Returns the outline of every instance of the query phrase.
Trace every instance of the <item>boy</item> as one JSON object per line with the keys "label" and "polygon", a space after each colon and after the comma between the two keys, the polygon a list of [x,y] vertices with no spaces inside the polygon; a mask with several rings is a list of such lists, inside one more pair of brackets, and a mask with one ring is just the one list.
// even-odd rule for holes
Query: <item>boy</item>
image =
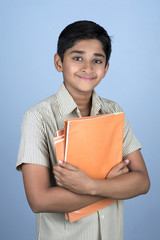
{"label": "boy", "polygon": [[[21,141],[17,165],[17,169],[22,169],[24,184],[27,197],[29,203],[32,211],[36,213],[37,221],[37,240],[72,240],[97,240],[101,239],[118,240],[123,239],[123,199],[128,199],[147,192],[150,184],[149,179],[143,158],[140,152],[141,146],[134,136],[127,119],[124,120],[123,157],[123,161],[111,170],[105,180],[96,180],[91,178],[84,172],[78,168],[69,164],[60,162],[57,164],[53,139],[56,135],[56,130],[64,128],[64,119],[97,115],[122,111],[118,104],[100,97],[95,93],[94,89],[106,75],[109,65],[109,61],[111,50],[111,43],[110,38],[107,33],[102,27],[91,21],[78,21],[66,27],[59,36],[57,52],[54,58],[56,70],[63,73],[64,83],[56,94],[41,102],[34,106],[26,112],[23,120]],[[106,197],[120,200],[103,209],[73,223],[66,221],[64,214],[66,212],[74,211],[104,198]],[[56,183],[53,181],[55,176]]]}

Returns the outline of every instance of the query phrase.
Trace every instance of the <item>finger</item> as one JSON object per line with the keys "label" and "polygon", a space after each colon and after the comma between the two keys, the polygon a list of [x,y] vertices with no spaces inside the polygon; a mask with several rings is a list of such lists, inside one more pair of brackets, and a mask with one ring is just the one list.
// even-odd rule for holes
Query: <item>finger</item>
{"label": "finger", "polygon": [[57,186],[63,187],[63,186],[62,182],[58,179],[56,179],[56,182]]}
{"label": "finger", "polygon": [[129,159],[125,159],[124,161],[126,164],[127,166],[129,163]]}
{"label": "finger", "polygon": [[53,166],[53,170],[58,168],[59,166],[59,164],[57,163]]}
{"label": "finger", "polygon": [[58,164],[63,168],[73,171],[77,171],[79,168],[71,164],[66,162],[63,162]]}
{"label": "finger", "polygon": [[125,168],[129,169],[128,168],[129,160],[127,159],[121,162],[123,163],[122,169]]}
{"label": "finger", "polygon": [[62,171],[62,169],[59,165],[55,165],[53,168],[53,172],[54,174]]}
{"label": "finger", "polygon": [[57,181],[61,181],[61,176],[59,174],[55,173],[54,176],[55,180]]}
{"label": "finger", "polygon": [[60,165],[64,162],[62,160],[58,160],[58,165]]}
{"label": "finger", "polygon": [[64,163],[62,162],[63,163],[60,162],[56,164],[53,166],[53,172],[62,172],[65,168],[65,164],[64,167],[62,167]]}
{"label": "finger", "polygon": [[59,177],[65,174],[66,170],[66,169],[61,168],[63,167],[58,166],[54,166],[53,169],[53,173],[55,176],[59,176]]}
{"label": "finger", "polygon": [[129,170],[127,166],[123,168],[118,172],[118,175],[121,175],[129,172]]}
{"label": "finger", "polygon": [[127,159],[119,163],[116,167],[118,171],[124,168],[129,164],[129,160]]}
{"label": "finger", "polygon": [[61,169],[61,167],[63,163],[63,161],[59,160],[58,161],[53,167],[53,171],[60,171]]}
{"label": "finger", "polygon": [[57,173],[54,175],[57,185],[61,186],[60,185],[62,186],[63,182],[60,175]]}

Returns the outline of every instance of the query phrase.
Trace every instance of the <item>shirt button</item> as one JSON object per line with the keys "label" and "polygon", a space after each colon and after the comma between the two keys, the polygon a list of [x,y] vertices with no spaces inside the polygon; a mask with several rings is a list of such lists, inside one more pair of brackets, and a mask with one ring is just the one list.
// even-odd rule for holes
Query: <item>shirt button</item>
{"label": "shirt button", "polygon": [[101,219],[104,219],[104,215],[101,215]]}

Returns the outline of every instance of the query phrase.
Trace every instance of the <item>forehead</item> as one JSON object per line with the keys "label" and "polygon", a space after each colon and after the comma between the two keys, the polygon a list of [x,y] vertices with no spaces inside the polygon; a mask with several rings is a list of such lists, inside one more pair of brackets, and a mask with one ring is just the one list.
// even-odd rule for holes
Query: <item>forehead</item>
{"label": "forehead", "polygon": [[103,49],[102,43],[99,40],[95,39],[89,39],[85,40],[80,40],[76,42],[75,43],[71,48],[67,49],[67,51],[71,52],[75,50],[76,51],[83,51],[87,53],[89,52],[95,54],[93,53],[98,53],[105,54],[104,50]]}

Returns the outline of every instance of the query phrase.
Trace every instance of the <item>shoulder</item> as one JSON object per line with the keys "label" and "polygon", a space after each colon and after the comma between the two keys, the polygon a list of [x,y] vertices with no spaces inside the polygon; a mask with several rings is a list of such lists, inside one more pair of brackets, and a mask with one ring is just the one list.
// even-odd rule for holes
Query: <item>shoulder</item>
{"label": "shoulder", "polygon": [[33,115],[37,117],[42,117],[46,115],[50,114],[50,113],[55,111],[57,106],[57,101],[56,94],[53,95],[42,100],[31,107],[27,109],[27,110],[24,115],[24,116]]}
{"label": "shoulder", "polygon": [[123,112],[123,110],[119,104],[114,101],[101,97],[100,98],[103,108],[107,111],[106,112],[112,113],[113,112]]}
{"label": "shoulder", "polygon": [[25,112],[39,113],[43,113],[49,111],[53,108],[54,108],[57,102],[56,94],[55,94],[51,96],[42,100],[31,107]]}
{"label": "shoulder", "polygon": [[41,128],[45,127],[44,126],[44,124],[48,123],[49,120],[53,118],[52,123],[54,120],[54,114],[57,110],[58,107],[57,102],[56,94],[53,95],[49,97],[44,99],[31,107],[24,113],[23,120],[23,125],[28,125],[35,124],[42,127]]}

